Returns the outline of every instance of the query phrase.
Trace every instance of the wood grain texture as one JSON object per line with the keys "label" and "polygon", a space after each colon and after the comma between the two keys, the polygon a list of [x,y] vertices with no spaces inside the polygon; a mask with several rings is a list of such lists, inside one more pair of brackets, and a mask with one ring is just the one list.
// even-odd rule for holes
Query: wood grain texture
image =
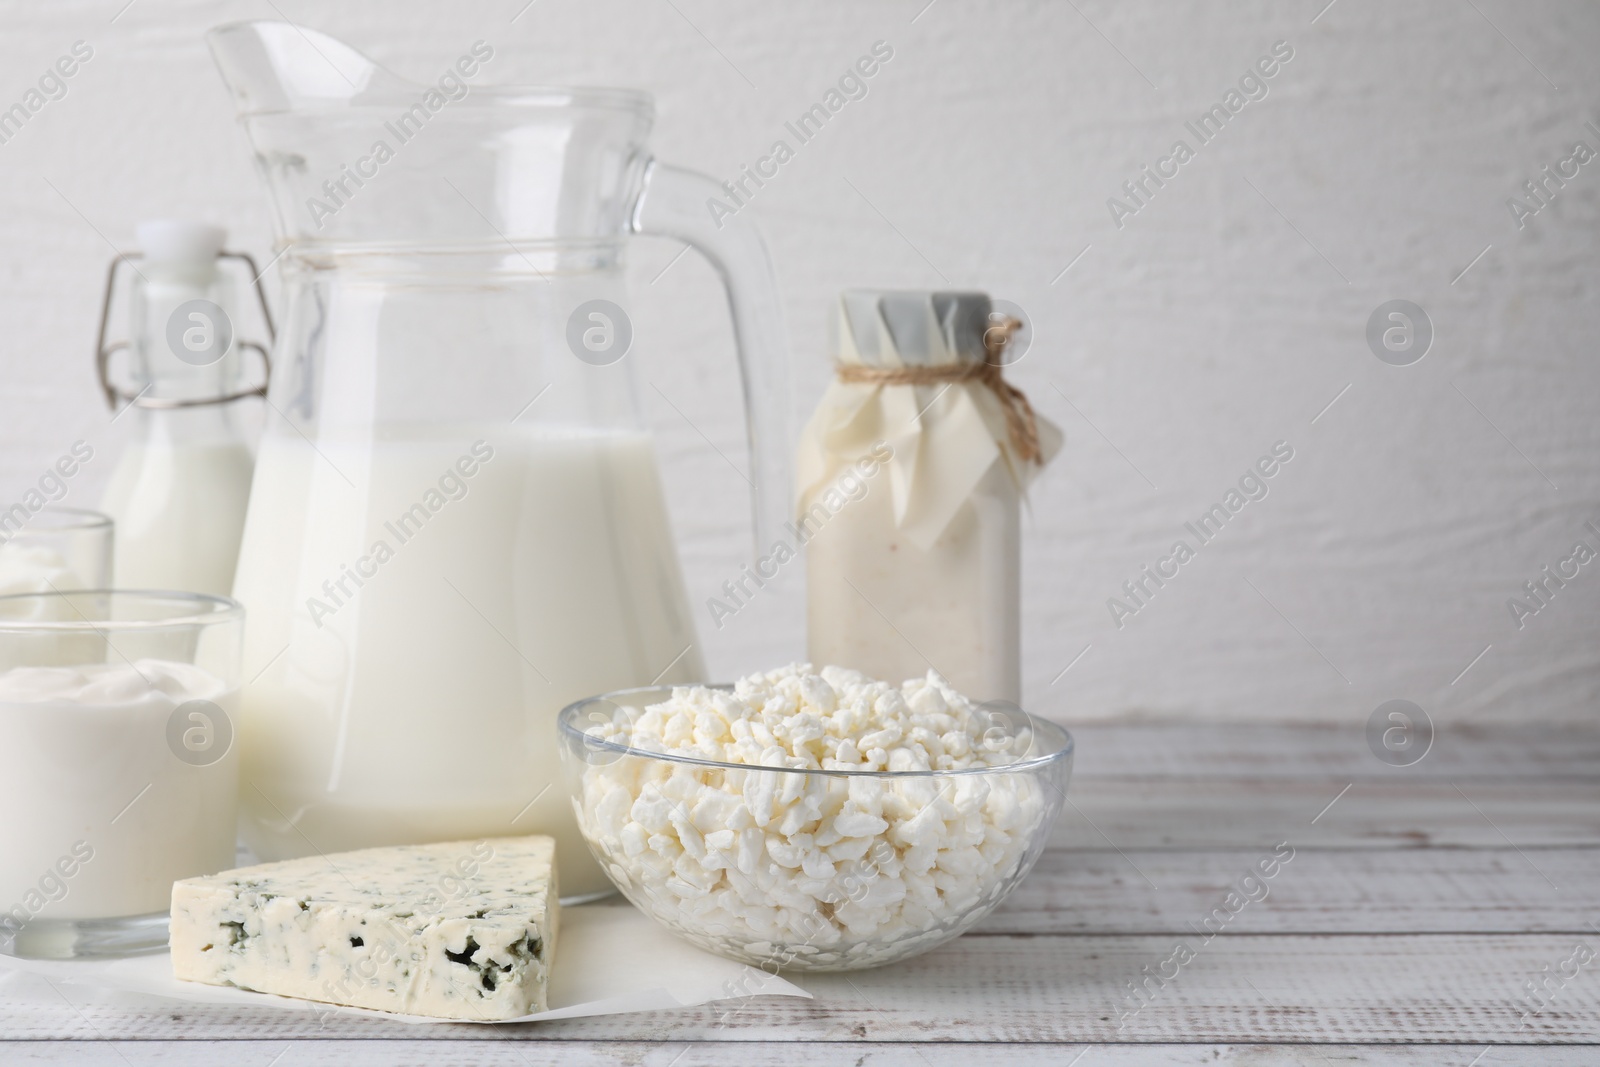
{"label": "wood grain texture", "polygon": [[[1596,887],[1600,885],[1600,851],[1592,848],[1502,849],[1301,850],[1265,885],[1266,897],[1227,926],[1225,934],[1480,933],[1591,932],[1587,922],[1600,918]],[[1267,853],[1259,850],[1133,851],[1056,849],[1047,852],[1030,875],[975,933],[1129,934],[1184,933],[1210,913]]]}
{"label": "wood grain texture", "polygon": [[1507,847],[1579,845],[1600,841],[1600,779],[1553,775],[1511,779],[1460,781],[1416,778],[1391,780],[1125,777],[1085,778],[1069,784],[1066,807],[1051,839],[1055,847],[1210,849],[1271,846],[1284,840],[1298,847]]}
{"label": "wood grain texture", "polygon": [[[1550,1043],[1600,1044],[1600,963],[1585,968],[1523,1025],[1522,983],[1567,960],[1577,942],[1600,947],[1600,788],[1584,732],[1531,730],[1528,749],[1504,762],[1517,773],[1495,774],[1503,740],[1491,732],[1459,748],[1449,775],[1336,775],[1357,768],[1328,744],[1338,731],[1272,727],[1236,743],[1222,730],[1119,728],[1087,731],[1100,762],[1086,761],[1056,839],[1029,880],[971,935],[902,966],[849,975],[796,977],[817,999],[807,1002],[764,999],[678,1011],[492,1029],[404,1024],[269,1010],[203,1007],[6,975],[0,978],[0,1062],[209,1063],[213,1062],[346,1063],[639,1063],[906,1063],[965,1067],[972,1057],[1067,1065],[1090,1043],[1096,1063],[1386,1062],[1466,1065],[1492,1044],[1481,1064],[1600,1062],[1600,1046],[1556,1052]],[[1291,841],[1296,853],[1266,884],[1266,895],[1227,914],[1226,896],[1278,840]],[[1123,994],[1147,967],[1158,968],[1181,940],[1195,955],[1134,1014]]]}
{"label": "wood grain texture", "polygon": [[[618,1042],[538,1042],[509,1039],[450,1042],[393,1040],[375,1041],[336,1040],[296,1044],[270,1040],[193,1043],[161,1041],[80,1043],[72,1046],[73,1062],[88,1067],[214,1067],[218,1064],[293,1067],[611,1067],[791,1067],[970,1067],[974,1062],[1015,1064],[1021,1067],[1067,1067],[1081,1060],[1083,1067],[1259,1067],[1286,1064],[1384,1065],[1388,1067],[1466,1067],[1489,1046],[1456,1044],[1397,1046],[1246,1044],[1023,1045],[919,1043],[817,1042],[778,1045],[756,1042],[713,1044]],[[1600,1055],[1600,1048],[1540,1046],[1496,1046],[1478,1062],[1484,1067],[1590,1067]],[[6,1046],[7,1066],[62,1062],[62,1045],[48,1042],[17,1042]]]}
{"label": "wood grain texture", "polygon": [[[736,1041],[1173,1042],[1600,1042],[1600,981],[1586,971],[1560,991],[1549,1009],[1522,1024],[1521,981],[1567,958],[1579,937],[1561,934],[1477,935],[1219,936],[1209,942],[1192,935],[1067,937],[1004,935],[965,938],[894,968],[855,974],[794,976],[816,999],[752,998],[741,1005],[498,1027],[492,1031],[531,1040]],[[204,1008],[195,1005],[133,1008],[134,999],[59,985],[60,1001],[9,996],[0,1001],[0,1031],[15,1039],[62,1037],[94,1039],[393,1037],[433,1040],[485,1037],[480,1027],[416,1026],[365,1019],[334,1019],[323,1029],[314,1013]],[[1137,1014],[1123,994],[1128,984],[1169,957],[1181,940],[1195,955]]]}
{"label": "wood grain texture", "polygon": [[1041,706],[1040,713],[1067,726],[1076,740],[1075,778],[1117,777],[1299,779],[1305,778],[1403,780],[1446,778],[1523,778],[1555,775],[1600,778],[1600,727],[1536,723],[1514,725],[1437,722],[1433,745],[1420,760],[1408,767],[1393,767],[1376,758],[1367,742],[1364,721],[1343,724],[1255,723],[1200,723],[1165,720],[1111,723],[1078,723],[1051,701]]}

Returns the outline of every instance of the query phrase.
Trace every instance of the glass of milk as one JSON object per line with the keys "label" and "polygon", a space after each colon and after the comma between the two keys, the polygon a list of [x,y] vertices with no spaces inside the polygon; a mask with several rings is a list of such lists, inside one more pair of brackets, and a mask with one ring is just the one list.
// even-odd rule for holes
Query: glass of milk
{"label": "glass of milk", "polygon": [[7,521],[11,514],[0,515],[0,596],[22,593],[35,593],[109,587],[112,583],[113,519],[98,512],[73,508],[45,507],[15,525]]}
{"label": "glass of milk", "polygon": [[0,953],[41,958],[93,957],[159,950],[165,943],[172,881],[226,869],[234,863],[238,755],[235,738],[244,611],[234,600],[195,594],[93,590],[0,595],[0,736],[6,737],[7,766],[0,778]]}

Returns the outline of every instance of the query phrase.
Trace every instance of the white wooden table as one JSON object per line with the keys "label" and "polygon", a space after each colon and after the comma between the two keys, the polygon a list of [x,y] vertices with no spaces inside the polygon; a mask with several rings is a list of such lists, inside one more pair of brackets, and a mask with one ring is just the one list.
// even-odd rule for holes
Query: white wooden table
{"label": "white wooden table", "polygon": [[[428,1064],[696,1065],[903,1064],[958,1067],[1001,1060],[1031,1064],[1389,1063],[1455,1065],[1600,1064],[1600,729],[1442,727],[1429,755],[1411,768],[1389,768],[1371,755],[1360,729],[1149,724],[1077,728],[1079,764],[1054,844],[1026,883],[974,933],[905,965],[855,974],[796,977],[816,999],[751,998],[726,1019],[717,1007],[499,1028],[422,1027],[339,1017],[321,1031],[309,1014],[180,1006],[130,1008],[83,1000],[44,1006],[0,1001],[0,1064]],[[1271,877],[1230,902],[1226,894],[1282,843],[1294,853]],[[1532,1012],[1523,983],[1543,978],[1553,992]],[[1569,963],[1581,943],[1597,954],[1587,965]],[[1142,1003],[1124,994],[1151,971]]]}

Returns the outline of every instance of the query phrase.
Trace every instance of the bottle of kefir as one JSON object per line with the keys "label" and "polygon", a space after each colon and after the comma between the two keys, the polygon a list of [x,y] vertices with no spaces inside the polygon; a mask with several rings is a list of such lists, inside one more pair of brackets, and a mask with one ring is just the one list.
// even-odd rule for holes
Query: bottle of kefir
{"label": "bottle of kefir", "polygon": [[791,531],[806,548],[808,573],[808,655],[814,663],[843,665],[893,682],[935,672],[976,700],[1020,701],[1020,502],[1027,483],[1060,446],[1060,432],[1033,413],[1024,396],[1004,381],[1001,368],[1022,350],[1023,321],[995,308],[987,294],[973,292],[847,291],[841,298],[831,330],[837,373],[800,444],[798,517]]}
{"label": "bottle of kefir", "polygon": [[225,232],[219,227],[180,221],[145,222],[137,229],[141,254],[124,258],[134,269],[128,373],[132,383],[113,387],[106,370],[112,350],[100,345],[102,382],[112,403],[130,403],[131,441],[124,446],[101,506],[116,522],[114,574],[120,587],[228,595],[231,591],[252,476],[251,428],[235,400],[260,393],[243,387],[243,349],[261,347],[234,337],[234,289],[230,276],[219,268]]}

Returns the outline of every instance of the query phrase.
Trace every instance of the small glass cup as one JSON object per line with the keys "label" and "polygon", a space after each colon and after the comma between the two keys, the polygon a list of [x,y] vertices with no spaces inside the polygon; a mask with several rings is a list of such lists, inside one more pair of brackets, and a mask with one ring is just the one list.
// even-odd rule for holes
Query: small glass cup
{"label": "small glass cup", "polygon": [[30,517],[24,526],[14,529],[0,515],[0,595],[108,588],[112,585],[113,519],[99,512],[74,508],[46,507]]}
{"label": "small glass cup", "polygon": [[0,775],[0,952],[17,956],[59,959],[133,954],[165,947],[172,881],[230,868],[235,857],[238,760],[236,736],[244,608],[230,599],[187,593],[90,590],[0,596],[0,736],[6,739],[7,768]]}

